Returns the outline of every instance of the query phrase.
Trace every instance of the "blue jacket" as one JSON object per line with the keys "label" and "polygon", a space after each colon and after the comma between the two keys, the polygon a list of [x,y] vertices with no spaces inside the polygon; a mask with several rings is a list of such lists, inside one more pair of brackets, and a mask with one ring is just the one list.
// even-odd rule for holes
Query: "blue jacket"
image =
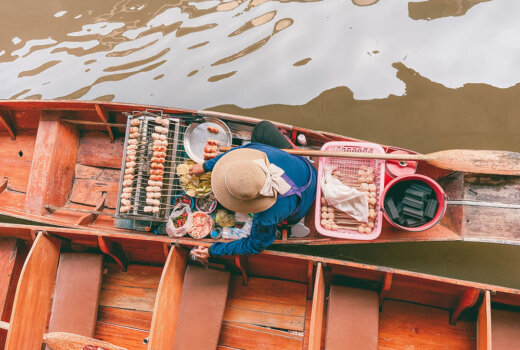
{"label": "blue jacket", "polygon": [[[259,150],[267,154],[269,161],[284,170],[289,177],[298,187],[303,186],[308,182],[310,177],[312,177],[310,185],[302,194],[301,203],[297,195],[292,195],[282,198],[278,198],[274,205],[265,211],[254,214],[250,236],[234,241],[227,243],[218,242],[209,247],[210,256],[244,254],[256,254],[262,251],[272,244],[276,236],[277,228],[278,223],[291,217],[289,224],[293,224],[303,218],[315,199],[317,179],[317,173],[313,166],[311,171],[306,162],[302,157],[293,155],[274,147],[259,143],[250,143],[246,145],[238,148],[251,148]],[[222,154],[217,157],[204,163],[203,167],[205,171],[211,171],[216,163],[222,155]],[[292,216],[298,207],[298,212]]]}

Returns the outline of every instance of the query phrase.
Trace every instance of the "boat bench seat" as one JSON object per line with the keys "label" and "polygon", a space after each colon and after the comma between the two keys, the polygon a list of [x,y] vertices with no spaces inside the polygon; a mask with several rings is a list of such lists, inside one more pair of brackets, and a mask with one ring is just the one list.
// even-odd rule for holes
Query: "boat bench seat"
{"label": "boat bench seat", "polygon": [[491,330],[492,338],[492,349],[495,350],[516,349],[520,343],[520,318],[518,312],[512,311],[492,309],[491,319],[492,331]]}
{"label": "boat bench seat", "polygon": [[99,254],[79,253],[61,253],[57,273],[50,319],[49,324],[49,332],[67,332],[89,337],[93,337],[96,323],[100,290],[102,279],[103,255]]}
{"label": "boat bench seat", "polygon": [[335,285],[331,285],[329,295],[327,317],[327,325],[325,341],[325,350],[334,350],[339,349],[346,350],[350,349],[363,350],[377,350],[379,315],[379,300],[377,292],[368,290]]}
{"label": "boat bench seat", "polygon": [[197,266],[189,265],[186,270],[181,298],[181,302],[176,330],[174,350],[190,350],[194,349],[201,350],[209,349],[214,350],[217,346],[224,314],[227,298],[230,276],[230,272],[211,269],[206,269]]}

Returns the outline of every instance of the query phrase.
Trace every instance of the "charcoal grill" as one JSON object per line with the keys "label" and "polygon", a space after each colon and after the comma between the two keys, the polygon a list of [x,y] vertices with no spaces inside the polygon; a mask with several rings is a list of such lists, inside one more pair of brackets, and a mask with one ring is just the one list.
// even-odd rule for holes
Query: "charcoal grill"
{"label": "charcoal grill", "polygon": [[[175,170],[177,165],[185,161],[187,157],[183,147],[183,137],[186,127],[182,125],[180,117],[173,117],[158,111],[126,113],[128,117],[125,139],[115,218],[115,227],[142,230],[148,230],[155,223],[166,222],[172,208],[172,199],[184,192],[175,178]],[[168,120],[169,124],[166,136],[167,143],[163,177],[160,193],[158,211],[154,212],[147,212],[146,196],[151,174],[151,160],[154,152],[152,135],[159,125],[155,121],[157,117]],[[130,161],[127,157],[129,149],[130,132],[133,120],[139,120],[138,136],[133,135],[133,140],[137,140],[137,149],[135,149],[135,160],[130,160],[136,164],[131,168],[133,177],[131,185],[124,181],[125,171]],[[122,202],[123,188],[127,188],[126,191],[131,191],[128,199],[130,203],[130,209],[120,210],[126,206]]]}

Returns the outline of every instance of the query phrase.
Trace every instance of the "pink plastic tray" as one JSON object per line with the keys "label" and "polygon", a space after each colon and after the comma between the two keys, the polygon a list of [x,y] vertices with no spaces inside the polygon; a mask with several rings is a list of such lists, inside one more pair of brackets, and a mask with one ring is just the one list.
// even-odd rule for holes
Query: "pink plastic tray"
{"label": "pink plastic tray", "polygon": [[[371,240],[375,239],[380,235],[382,227],[382,216],[379,198],[384,188],[384,174],[385,164],[384,160],[364,159],[353,159],[333,157],[323,157],[319,159],[318,174],[318,179],[315,212],[315,227],[320,234],[327,236],[346,239],[363,240]],[[371,233],[360,233],[356,230],[344,228],[340,228],[336,231],[328,230],[321,226],[321,181],[323,174],[325,165],[332,165],[343,174],[351,174],[357,176],[358,171],[362,165],[369,166],[374,169],[374,182],[377,188],[377,200],[375,209],[377,216]],[[382,153],[386,153],[380,145],[372,143],[335,141],[324,144],[321,150],[326,151],[349,152]]]}

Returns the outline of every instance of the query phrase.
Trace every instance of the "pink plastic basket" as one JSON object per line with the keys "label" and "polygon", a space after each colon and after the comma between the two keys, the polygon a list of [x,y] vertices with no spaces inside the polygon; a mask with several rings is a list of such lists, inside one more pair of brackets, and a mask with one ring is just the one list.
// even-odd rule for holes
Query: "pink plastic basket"
{"label": "pink plastic basket", "polygon": [[[323,157],[319,159],[318,174],[318,179],[316,200],[315,213],[315,225],[318,232],[323,235],[337,238],[361,240],[371,240],[375,239],[380,235],[382,227],[382,216],[379,198],[384,188],[384,174],[385,164],[384,160],[366,159],[353,159],[334,157]],[[324,171],[325,165],[332,165],[344,175],[352,175],[357,176],[359,170],[362,165],[369,166],[374,169],[374,182],[377,188],[377,200],[375,208],[377,216],[371,233],[360,233],[356,230],[348,228],[341,227],[336,231],[328,230],[321,226],[321,181]],[[335,141],[324,144],[321,151],[351,152],[380,153],[386,153],[380,145],[372,143]]]}

